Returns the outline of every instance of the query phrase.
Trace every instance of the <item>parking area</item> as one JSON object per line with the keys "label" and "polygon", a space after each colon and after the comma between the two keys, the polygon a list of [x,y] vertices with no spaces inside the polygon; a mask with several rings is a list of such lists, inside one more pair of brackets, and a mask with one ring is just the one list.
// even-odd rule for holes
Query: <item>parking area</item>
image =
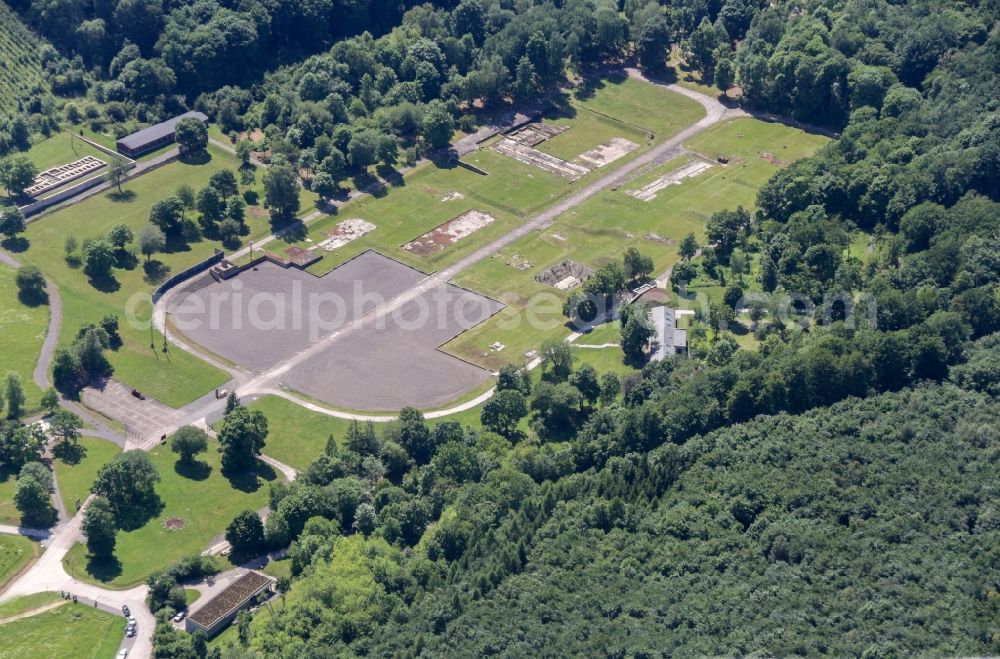
{"label": "parking area", "polygon": [[[261,372],[295,355],[316,342],[367,316],[424,280],[426,274],[370,250],[321,277],[266,262],[223,283],[204,276],[194,281],[175,296],[168,311],[173,325],[190,340],[231,361]],[[339,407],[367,411],[395,411],[408,404],[428,408],[452,400],[489,378],[489,372],[439,351],[438,347],[502,309],[501,303],[456,286],[445,284],[431,289],[353,331],[345,332],[329,349],[291,368],[282,378],[283,385]]]}
{"label": "parking area", "polygon": [[87,407],[100,413],[106,417],[121,421],[125,427],[127,437],[132,438],[147,437],[163,428],[175,425],[181,416],[180,412],[148,397],[140,398],[133,394],[133,390],[121,383],[112,379],[95,386],[86,387],[82,393],[82,401]]}

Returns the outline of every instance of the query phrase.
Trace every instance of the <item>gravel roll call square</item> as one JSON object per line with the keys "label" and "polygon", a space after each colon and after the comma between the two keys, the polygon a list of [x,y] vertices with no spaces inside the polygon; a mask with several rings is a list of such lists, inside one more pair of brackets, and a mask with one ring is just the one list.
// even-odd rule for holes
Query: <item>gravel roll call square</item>
{"label": "gravel roll call square", "polygon": [[[370,250],[321,277],[266,262],[225,282],[200,279],[179,293],[169,308],[174,323],[187,338],[232,361],[257,370],[265,370],[372,312],[381,301],[387,303],[423,280],[427,275]],[[291,369],[281,379],[290,388],[336,406],[359,410],[394,411],[408,405],[431,407],[451,401],[489,378],[489,372],[440,351],[436,348],[499,311],[503,304],[448,283],[431,289],[376,320],[369,318],[362,327],[344,333],[323,352]],[[214,302],[225,292],[230,303],[236,294],[242,296],[239,305]],[[317,314],[324,324],[318,329],[312,321]],[[319,305],[314,295],[326,296]],[[339,298],[339,306],[328,299]]]}

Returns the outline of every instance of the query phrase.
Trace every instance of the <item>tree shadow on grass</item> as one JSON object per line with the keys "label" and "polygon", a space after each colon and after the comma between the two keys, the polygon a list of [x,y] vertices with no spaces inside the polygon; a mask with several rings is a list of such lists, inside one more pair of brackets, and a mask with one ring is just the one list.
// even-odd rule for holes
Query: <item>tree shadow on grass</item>
{"label": "tree shadow on grass", "polygon": [[131,271],[137,267],[138,261],[136,255],[124,249],[120,249],[115,252],[116,266],[118,268]]}
{"label": "tree shadow on grass", "polygon": [[177,235],[166,235],[165,246],[163,252],[168,254],[182,252],[188,252],[192,250],[186,237]]}
{"label": "tree shadow on grass", "polygon": [[29,307],[35,307],[48,304],[49,300],[47,290],[41,289],[39,290],[27,290],[18,292],[18,298],[21,303]]}
{"label": "tree shadow on grass", "polygon": [[165,280],[170,271],[170,267],[158,260],[153,259],[143,264],[144,276],[144,280],[150,284],[159,284]]}
{"label": "tree shadow on grass", "polygon": [[101,582],[109,582],[116,578],[122,574],[122,566],[120,561],[114,556],[95,556],[88,554],[86,568],[87,573],[95,579]]}
{"label": "tree shadow on grass", "polygon": [[129,203],[135,200],[137,194],[132,190],[124,190],[120,191],[115,190],[107,194],[106,197],[113,202],[120,203]]}
{"label": "tree shadow on grass", "polygon": [[175,473],[187,479],[197,481],[204,481],[212,474],[212,467],[203,461],[195,460],[189,462],[180,459],[175,462],[174,467]]}
{"label": "tree shadow on grass", "polygon": [[576,117],[578,113],[577,108],[569,101],[569,97],[564,94],[560,94],[548,100],[542,113],[543,117],[550,120],[563,119],[570,119]]}
{"label": "tree shadow on grass", "polygon": [[204,165],[209,163],[213,160],[211,155],[206,149],[201,149],[191,152],[186,152],[180,155],[179,159],[182,163],[190,165]]}
{"label": "tree shadow on grass", "polygon": [[159,496],[155,495],[149,500],[132,506],[116,515],[116,520],[120,529],[124,531],[130,531],[140,529],[161,513],[165,506]]}
{"label": "tree shadow on grass", "polygon": [[75,465],[80,463],[87,455],[87,451],[86,447],[78,443],[64,441],[60,441],[52,450],[53,455],[67,465]]}
{"label": "tree shadow on grass", "polygon": [[27,251],[31,242],[22,236],[6,237],[0,244],[1,246],[8,251],[14,253],[21,253]]}
{"label": "tree shadow on grass", "polygon": [[[308,229],[305,223],[297,219],[295,219],[278,226],[275,230],[281,232],[281,240],[287,243],[295,243],[304,240],[308,234]],[[272,227],[274,227],[274,223],[272,220]]]}
{"label": "tree shadow on grass", "polygon": [[119,281],[111,274],[110,274],[99,277],[90,277],[89,281],[92,286],[99,291],[105,293],[112,293],[118,291],[121,286]]}
{"label": "tree shadow on grass", "polygon": [[233,488],[242,492],[251,493],[258,491],[265,482],[275,481],[278,476],[274,469],[263,461],[257,460],[254,468],[238,472],[234,472],[226,470],[222,472]]}
{"label": "tree shadow on grass", "polygon": [[376,169],[379,177],[393,187],[405,187],[405,180],[402,174],[397,169],[383,164],[378,166]]}
{"label": "tree shadow on grass", "polygon": [[387,186],[378,178],[373,174],[367,170],[357,174],[352,177],[352,181],[357,190],[369,193],[374,197],[379,198],[386,196],[388,192]]}

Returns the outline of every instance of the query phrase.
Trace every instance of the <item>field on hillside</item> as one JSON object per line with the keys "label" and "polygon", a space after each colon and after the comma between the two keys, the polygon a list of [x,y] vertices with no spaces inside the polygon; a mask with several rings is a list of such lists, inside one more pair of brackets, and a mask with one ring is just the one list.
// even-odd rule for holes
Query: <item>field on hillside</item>
{"label": "field on hillside", "polygon": [[[827,139],[776,123],[743,118],[716,125],[685,144],[690,152],[663,165],[642,171],[618,189],[608,190],[564,214],[541,233],[525,237],[455,278],[458,284],[502,300],[511,308],[446,344],[447,352],[494,370],[507,361],[522,363],[523,353],[536,348],[547,338],[567,336],[569,332],[559,306],[567,294],[533,279],[536,274],[567,259],[593,267],[610,258],[618,258],[631,245],[653,258],[656,278],[678,260],[677,244],[690,232],[703,244],[705,225],[712,213],[739,205],[753,208],[758,189],[782,166],[816,151]],[[662,186],[648,202],[631,195],[658,183]],[[487,347],[497,341],[507,346],[501,353]],[[512,266],[527,262],[531,266],[523,271]],[[531,308],[533,322],[522,312]],[[728,164],[719,164],[717,157],[728,158]]]}
{"label": "field on hillside", "polygon": [[[56,166],[68,164],[87,156],[95,157],[107,163],[111,162],[113,158],[108,154],[67,132],[57,132],[50,137],[36,143],[24,154],[32,161],[40,172]],[[56,193],[69,186],[74,185],[95,177],[102,177],[108,169],[104,168],[87,174],[63,185],[40,194],[37,198],[43,198]],[[6,191],[0,191],[0,199],[6,199]]]}
{"label": "field on hillside", "polygon": [[28,410],[38,408],[40,391],[33,381],[32,376],[47,329],[49,314],[48,305],[27,306],[18,299],[18,290],[15,282],[16,270],[0,262],[0,378],[5,378],[8,371],[20,375],[27,399],[26,406]]}
{"label": "field on hillside", "polygon": [[17,485],[17,471],[3,466],[0,470],[0,524],[16,526],[20,524],[20,514],[14,504],[14,496]]}
{"label": "field on hillside", "polygon": [[104,612],[82,604],[68,602],[51,610],[4,624],[0,629],[0,658],[61,659],[67,657],[78,659],[110,659],[114,656],[124,635],[126,621],[123,617]]}
{"label": "field on hillside", "polygon": [[[133,294],[151,293],[160,282],[211,255],[220,243],[204,239],[186,244],[168,245],[169,252],[155,255],[150,267],[139,254],[132,269],[115,268],[113,282],[92,283],[79,265],[66,261],[64,247],[67,236],[73,236],[78,242],[103,236],[114,224],[127,224],[136,233],[148,220],[149,209],[155,202],[173,194],[180,185],[186,184],[199,188],[207,184],[210,174],[222,168],[237,168],[236,158],[210,146],[207,157],[194,162],[173,162],[126,183],[124,199],[110,191],[99,194],[30,223],[26,235],[31,247],[18,258],[36,265],[56,282],[62,296],[64,316],[60,332],[60,345],[69,345],[82,324],[99,321],[106,314],[118,314],[124,346],[108,355],[115,368],[115,378],[131,386],[139,387],[149,395],[166,404],[176,407],[187,403],[224,382],[227,375],[178,349],[165,356],[149,348],[150,338],[148,326],[134,327],[127,322],[126,314],[129,309],[142,321],[148,318],[150,304]],[[248,212],[247,219],[252,237],[270,233],[269,222]],[[162,345],[162,336],[155,335],[155,344]]]}
{"label": "field on hillside", "polygon": [[59,132],[35,144],[26,154],[39,170],[44,170],[52,167],[69,163],[89,155],[96,157],[106,162],[111,162],[112,156],[96,148],[68,132]]}
{"label": "field on hillside", "polygon": [[0,591],[6,585],[7,581],[14,577],[29,561],[39,553],[37,546],[33,541],[23,536],[11,535],[0,535]]}
{"label": "field on hillside", "polygon": [[[427,163],[387,187],[384,194],[365,197],[345,205],[337,215],[311,224],[307,238],[292,245],[307,249],[327,238],[337,223],[356,218],[375,224],[376,230],[332,252],[321,252],[325,257],[309,269],[319,275],[370,247],[425,271],[438,270],[521,224],[524,220],[563,197],[629,161],[653,145],[703,116],[699,103],[669,91],[629,79],[604,80],[585,89],[546,116],[543,123],[569,126],[568,130],[538,145],[536,149],[570,160],[614,137],[627,138],[639,148],[601,168],[596,168],[575,182],[534,166],[526,164],[485,147],[463,158],[463,162],[488,173],[483,175],[457,165],[442,167]],[[490,214],[497,220],[432,254],[420,255],[403,248],[405,244],[465,212],[474,209]],[[288,245],[273,242],[268,248],[280,254]]]}
{"label": "field on hillside", "polygon": [[42,606],[49,603],[62,599],[58,593],[50,592],[42,592],[29,595],[16,597],[0,604],[0,618],[11,617]]}
{"label": "field on hillside", "polygon": [[19,101],[35,88],[47,88],[42,69],[39,47],[43,41],[28,29],[5,3],[0,3],[0,115],[19,111]]}
{"label": "field on hillside", "polygon": [[[269,467],[260,463],[257,478],[247,475],[237,475],[231,479],[222,474],[217,442],[210,440],[207,453],[197,455],[198,461],[192,467],[179,463],[176,454],[170,451],[168,443],[149,452],[161,478],[155,489],[163,504],[162,510],[138,530],[118,532],[114,561],[91,560],[83,544],[74,545],[63,563],[73,577],[115,588],[127,588],[142,581],[154,571],[165,568],[182,557],[200,553],[218,536],[223,533],[236,514],[246,509],[257,510],[267,505],[269,484],[278,482],[279,476]],[[180,528],[167,528],[167,520],[179,520]]]}

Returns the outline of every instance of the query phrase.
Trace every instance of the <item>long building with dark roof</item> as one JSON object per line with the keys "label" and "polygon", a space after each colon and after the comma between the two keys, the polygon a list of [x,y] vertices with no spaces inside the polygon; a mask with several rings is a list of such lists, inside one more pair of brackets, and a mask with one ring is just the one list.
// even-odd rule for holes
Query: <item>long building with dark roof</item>
{"label": "long building with dark roof", "polygon": [[190,111],[136,132],[117,140],[116,147],[119,152],[131,158],[137,157],[143,154],[174,142],[176,124],[183,119],[191,117],[196,118],[204,123],[208,122],[208,117],[203,113],[196,111]]}
{"label": "long building with dark roof", "polygon": [[274,582],[272,578],[254,571],[248,571],[211,599],[185,620],[185,627],[188,632],[204,631],[208,636],[212,636],[234,620],[240,611],[251,606],[258,596],[270,589]]}

